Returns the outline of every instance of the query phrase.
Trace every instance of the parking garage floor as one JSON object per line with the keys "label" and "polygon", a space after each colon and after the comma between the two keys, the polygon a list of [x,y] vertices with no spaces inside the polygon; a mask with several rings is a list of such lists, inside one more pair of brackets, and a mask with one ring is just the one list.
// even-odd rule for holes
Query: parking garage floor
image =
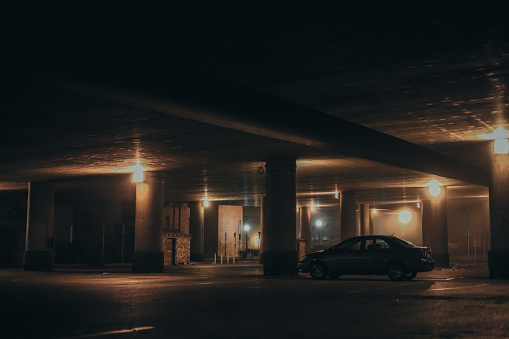
{"label": "parking garage floor", "polygon": [[162,274],[131,274],[127,266],[114,266],[96,269],[92,268],[61,267],[52,272],[26,272],[19,269],[0,269],[0,297],[2,309],[0,337],[5,338],[342,338],[446,338],[479,337],[494,338],[509,337],[509,280],[489,280],[487,266],[466,267],[421,273],[412,281],[392,282],[385,276],[345,276],[337,280],[314,281],[306,274],[290,277],[267,277],[262,275],[262,267],[257,264],[216,265],[208,264],[168,267]]}

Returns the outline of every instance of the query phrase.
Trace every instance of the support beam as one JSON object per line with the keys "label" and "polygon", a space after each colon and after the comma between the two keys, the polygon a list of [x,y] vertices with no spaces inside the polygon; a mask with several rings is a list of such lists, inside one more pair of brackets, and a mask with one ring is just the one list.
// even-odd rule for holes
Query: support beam
{"label": "support beam", "polygon": [[369,204],[360,204],[359,207],[360,230],[360,235],[372,235],[373,233],[373,227],[371,222]]}
{"label": "support beam", "polygon": [[136,201],[135,224],[135,246],[132,269],[133,273],[153,273],[162,272],[164,267],[164,257],[162,241],[162,233],[164,212],[164,172],[145,172],[145,177],[144,182],[136,183]]}
{"label": "support beam", "polygon": [[489,194],[490,216],[490,238],[491,248],[489,252],[488,259],[490,278],[499,279],[509,279],[509,155],[505,154],[494,154],[492,141],[488,152],[491,156],[490,163],[490,177]]}
{"label": "support beam", "polygon": [[204,224],[205,216],[204,207],[202,202],[190,202],[190,217],[189,221],[190,229],[190,233],[192,237],[190,253],[191,257],[191,261],[202,262],[204,261]]}
{"label": "support beam", "polygon": [[296,187],[295,180],[296,166],[295,159],[289,159],[278,159],[267,161],[266,188],[266,200],[265,213],[266,211],[264,230],[263,254],[264,275],[298,275],[298,256],[296,248]]}
{"label": "support beam", "polygon": [[436,262],[437,267],[449,267],[448,238],[447,209],[447,187],[441,187],[441,193],[437,196],[430,196],[428,188],[423,189],[422,223],[423,241],[424,246],[429,246],[432,250],[432,255]]}
{"label": "support beam", "polygon": [[100,83],[97,76],[93,83],[82,80],[69,80],[49,78],[38,79],[39,84],[79,94],[108,100],[152,111],[160,112],[218,126],[330,151],[338,154],[351,156],[408,169],[486,186],[488,185],[488,171],[427,148],[352,122],[296,103],[229,80],[201,73],[191,74],[187,72],[179,76],[177,72],[172,72],[168,78],[162,74],[159,82],[153,78],[148,81],[132,77],[128,79],[103,79]]}
{"label": "support beam", "polygon": [[356,198],[356,192],[342,192],[341,195],[340,206],[341,204],[341,241],[346,239],[357,235],[357,225]]}
{"label": "support beam", "polygon": [[26,235],[26,249],[24,255],[24,270],[47,271],[51,270],[54,262],[54,237],[53,233],[54,217],[54,201],[55,195],[54,184],[51,182],[35,182],[29,183],[28,192],[27,218]]}
{"label": "support beam", "polygon": [[305,252],[306,254],[310,253],[311,245],[311,212],[309,207],[305,206],[300,208],[300,233],[301,233],[300,237],[306,241],[305,244]]}

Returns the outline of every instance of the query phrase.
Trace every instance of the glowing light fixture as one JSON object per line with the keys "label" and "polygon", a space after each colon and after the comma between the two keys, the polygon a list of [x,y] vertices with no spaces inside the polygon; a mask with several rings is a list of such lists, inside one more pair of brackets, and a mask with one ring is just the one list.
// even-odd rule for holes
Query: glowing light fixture
{"label": "glowing light fixture", "polygon": [[209,202],[208,198],[205,198],[203,203],[204,207],[208,207],[209,206]]}
{"label": "glowing light fixture", "polygon": [[377,214],[377,210],[375,209],[373,209],[372,212],[373,214]]}
{"label": "glowing light fixture", "polygon": [[312,203],[311,202],[310,210],[313,211],[315,210],[315,205]]}
{"label": "glowing light fixture", "polygon": [[509,154],[509,131],[504,128],[504,126],[500,125],[490,133],[480,134],[479,139],[494,140],[494,154]]}
{"label": "glowing light fixture", "polygon": [[402,210],[404,211],[399,212],[399,221],[403,223],[409,223],[412,218],[412,214],[411,212],[407,210]]}
{"label": "glowing light fixture", "polygon": [[417,207],[420,208],[421,207],[421,203],[419,202],[417,202]]}
{"label": "glowing light fixture", "polygon": [[335,198],[338,199],[339,199],[339,193],[337,190],[335,193]]}
{"label": "glowing light fixture", "polygon": [[296,208],[296,212],[299,212],[299,206],[297,204]]}
{"label": "glowing light fixture", "polygon": [[323,224],[324,223],[320,220],[317,220],[315,224],[317,227],[321,227]]}
{"label": "glowing light fixture", "polygon": [[260,244],[260,240],[259,236],[255,236],[257,237],[254,237],[253,242],[254,240],[254,245],[257,246],[261,245]]}
{"label": "glowing light fixture", "polygon": [[140,163],[138,158],[136,165],[132,166],[133,174],[132,181],[135,182],[143,182],[144,178],[144,168]]}
{"label": "glowing light fixture", "polygon": [[509,139],[496,139],[494,142],[494,153],[497,154],[509,154]]}
{"label": "glowing light fixture", "polygon": [[250,226],[247,224],[245,225],[244,226],[244,231],[246,231],[246,232],[250,230]]}
{"label": "glowing light fixture", "polygon": [[441,188],[439,187],[443,185],[438,181],[435,179],[433,179],[429,184],[429,192],[432,196],[437,197],[441,192]]}

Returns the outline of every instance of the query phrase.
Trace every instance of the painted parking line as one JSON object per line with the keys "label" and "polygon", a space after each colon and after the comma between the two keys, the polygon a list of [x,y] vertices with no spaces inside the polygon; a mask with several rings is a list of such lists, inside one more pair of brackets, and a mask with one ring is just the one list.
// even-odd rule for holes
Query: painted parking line
{"label": "painted parking line", "polygon": [[148,327],[139,327],[128,329],[117,330],[104,332],[94,333],[69,337],[61,338],[62,339],[72,339],[89,338],[109,335],[116,334],[132,333],[154,329],[156,327],[150,326],[146,326]]}
{"label": "painted parking line", "polygon": [[485,286],[489,284],[478,284],[476,285],[472,285],[457,287],[452,287],[438,288],[430,289],[430,291],[442,291],[451,290],[466,289],[475,288]]}
{"label": "painted parking line", "polygon": [[395,288],[399,288],[405,286],[415,286],[420,285],[426,283],[424,282],[411,282],[413,283],[401,284],[392,284],[387,286],[379,287],[368,288],[364,289],[354,290],[347,291],[347,292],[352,293],[356,293],[369,291],[378,290]]}

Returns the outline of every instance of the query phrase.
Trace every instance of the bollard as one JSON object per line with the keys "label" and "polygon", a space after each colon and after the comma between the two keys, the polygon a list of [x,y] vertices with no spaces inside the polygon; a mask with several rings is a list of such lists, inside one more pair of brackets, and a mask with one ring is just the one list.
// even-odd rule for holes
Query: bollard
{"label": "bollard", "polygon": [[217,262],[217,260],[216,256],[217,256],[215,252],[214,254],[214,264],[218,263]]}
{"label": "bollard", "polygon": [[235,264],[235,256],[236,255],[232,256],[233,260],[233,262],[231,263]]}
{"label": "bollard", "polygon": [[220,264],[223,264],[223,255],[221,255],[220,258]]}
{"label": "bollard", "polygon": [[227,259],[226,263],[229,264],[229,254],[227,255]]}

